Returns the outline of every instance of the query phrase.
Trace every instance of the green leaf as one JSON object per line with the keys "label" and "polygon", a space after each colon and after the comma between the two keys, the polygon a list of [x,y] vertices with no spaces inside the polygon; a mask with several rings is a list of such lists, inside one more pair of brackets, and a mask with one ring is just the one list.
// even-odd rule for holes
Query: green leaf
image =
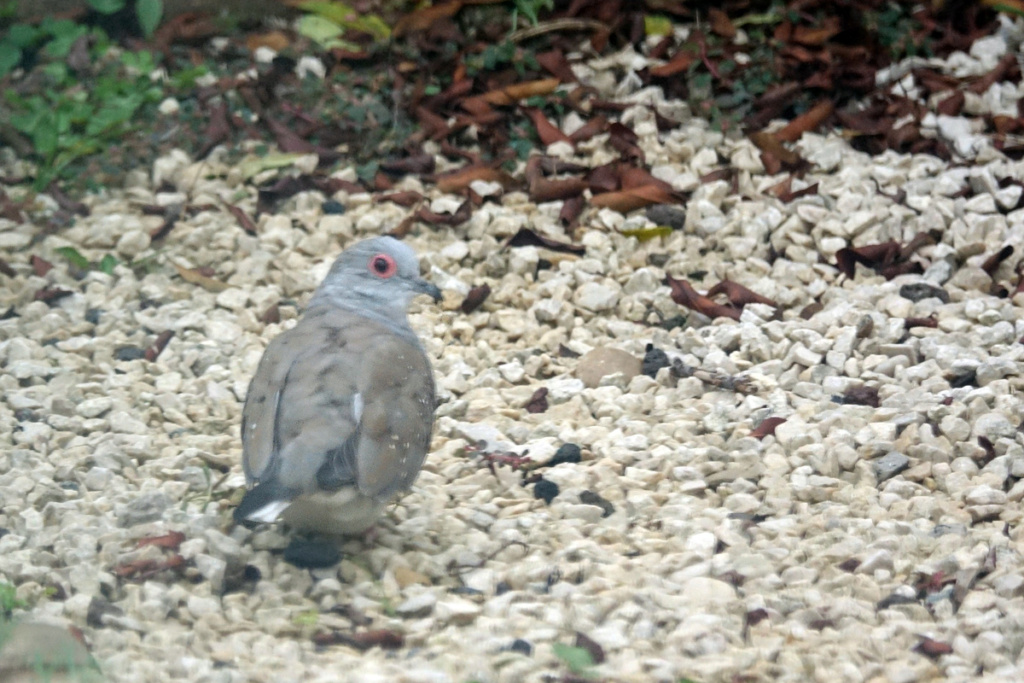
{"label": "green leaf", "polygon": [[150,38],[159,25],[163,12],[163,4],[162,0],[138,0],[136,7],[136,13],[139,24],[145,37]]}
{"label": "green leaf", "polygon": [[112,254],[106,254],[101,260],[98,265],[99,270],[108,275],[112,275],[115,267],[118,265],[118,261]]}
{"label": "green leaf", "polygon": [[331,42],[339,38],[344,30],[338,25],[323,17],[316,15],[304,15],[297,20],[296,29],[298,33],[323,46],[327,46]]}
{"label": "green leaf", "polygon": [[575,674],[581,674],[587,669],[593,666],[594,663],[590,652],[584,648],[571,646],[560,643],[554,643],[552,646],[552,652],[558,658]]}
{"label": "green leaf", "polygon": [[672,34],[673,28],[671,20],[667,17],[662,15],[646,15],[644,18],[645,33],[649,36],[667,36]]}
{"label": "green leaf", "polygon": [[260,157],[249,157],[237,165],[243,179],[247,180],[266,170],[286,167],[291,165],[298,159],[306,155],[299,153],[284,153],[277,152],[266,154]]}
{"label": "green leaf", "polygon": [[14,69],[21,61],[22,57],[22,50],[8,41],[0,42],[0,76],[4,76]]}
{"label": "green leaf", "polygon": [[89,261],[74,248],[72,247],[62,247],[55,249],[55,253],[63,257],[74,266],[82,270],[87,270],[90,265]]}
{"label": "green leaf", "polygon": [[5,43],[9,43],[22,48],[31,46],[38,41],[41,35],[41,31],[35,27],[25,24],[15,24],[9,27],[7,34],[3,41]]}
{"label": "green leaf", "polygon": [[94,10],[101,14],[112,14],[121,10],[126,6],[126,0],[87,0],[89,6]]}

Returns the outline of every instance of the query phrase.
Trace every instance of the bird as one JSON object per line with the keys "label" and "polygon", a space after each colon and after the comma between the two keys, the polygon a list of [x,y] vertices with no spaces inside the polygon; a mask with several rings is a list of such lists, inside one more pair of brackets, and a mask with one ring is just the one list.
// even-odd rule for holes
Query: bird
{"label": "bird", "polygon": [[357,535],[372,527],[391,499],[412,486],[430,449],[436,403],[435,388],[430,360],[408,320],[408,306],[417,295],[428,294],[436,303],[442,298],[439,287],[420,277],[417,256],[409,246],[388,235],[356,242],[340,254],[313,295],[298,323],[269,342],[248,388],[242,414],[241,437],[247,490],[233,514],[235,521],[248,525],[282,521],[295,530],[331,536]]}

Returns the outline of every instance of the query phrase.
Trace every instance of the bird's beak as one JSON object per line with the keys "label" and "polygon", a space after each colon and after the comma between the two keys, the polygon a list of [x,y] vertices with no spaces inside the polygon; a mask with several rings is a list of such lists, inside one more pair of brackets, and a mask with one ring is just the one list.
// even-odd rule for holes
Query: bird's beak
{"label": "bird's beak", "polygon": [[442,292],[437,286],[423,279],[417,279],[415,283],[414,287],[417,292],[431,296],[435,303],[439,302],[442,298]]}

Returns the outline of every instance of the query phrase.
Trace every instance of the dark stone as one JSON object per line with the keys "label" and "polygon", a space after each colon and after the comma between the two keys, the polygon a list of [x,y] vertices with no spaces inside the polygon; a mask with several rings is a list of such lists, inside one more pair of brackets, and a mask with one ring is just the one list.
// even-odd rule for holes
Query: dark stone
{"label": "dark stone", "polygon": [[666,253],[653,253],[649,254],[647,260],[649,264],[658,267],[662,267],[666,264],[670,257],[670,255]]}
{"label": "dark stone", "polygon": [[98,324],[100,316],[103,312],[102,309],[96,308],[91,308],[86,311],[85,316],[86,321],[94,325]]}
{"label": "dark stone", "polygon": [[895,476],[909,467],[910,463],[910,459],[901,453],[893,451],[873,462],[873,467],[876,477],[876,479],[879,484]]}
{"label": "dark stone", "polygon": [[675,206],[664,204],[650,206],[646,212],[646,217],[654,223],[660,226],[667,226],[675,230],[679,230],[683,229],[686,219],[686,214],[685,210]]}
{"label": "dark stone", "polygon": [[557,484],[543,478],[536,482],[534,489],[534,494],[535,498],[542,499],[549,505],[555,497],[559,494],[560,490]]}
{"label": "dark stone", "polygon": [[255,582],[260,580],[262,577],[261,571],[256,565],[246,564],[243,570],[243,578],[247,581]]}
{"label": "dark stone", "polygon": [[326,568],[337,564],[341,558],[340,550],[334,545],[327,542],[293,538],[289,545],[285,548],[283,556],[285,561],[299,568],[308,569]]}
{"label": "dark stone", "polygon": [[548,466],[554,466],[563,463],[577,463],[581,462],[581,450],[578,445],[571,443],[563,443],[552,457],[546,464]]}
{"label": "dark stone", "polygon": [[642,361],[642,373],[647,376],[654,378],[657,374],[659,370],[665,367],[669,367],[671,363],[666,353],[662,350],[649,343],[647,344],[645,354]]}
{"label": "dark stone", "polygon": [[124,615],[123,609],[113,604],[107,598],[100,596],[93,596],[88,606],[86,623],[95,628],[101,628],[106,625],[106,621],[105,617],[109,615],[119,617]]}
{"label": "dark stone", "polygon": [[528,656],[532,656],[533,646],[529,641],[520,638],[516,638],[507,648],[508,651],[519,653]]}
{"label": "dark stone", "polygon": [[602,514],[602,518],[608,517],[615,512],[615,508],[613,504],[598,494],[592,491],[586,490],[580,493],[580,501],[585,504],[599,507],[603,510]]}
{"label": "dark stone", "polygon": [[346,207],[341,203],[335,200],[327,200],[323,202],[322,207],[323,213],[327,215],[343,215],[346,211]]}
{"label": "dark stone", "polygon": [[900,296],[909,300],[916,302],[929,298],[938,298],[944,303],[948,303],[950,299],[949,294],[941,287],[925,282],[919,282],[901,286],[899,293]]}
{"label": "dark stone", "polygon": [[119,361],[128,361],[144,359],[145,357],[145,350],[141,348],[132,346],[118,348],[115,353],[115,358]]}
{"label": "dark stone", "polygon": [[505,581],[500,581],[496,586],[495,591],[496,595],[500,596],[509,591],[513,588]]}

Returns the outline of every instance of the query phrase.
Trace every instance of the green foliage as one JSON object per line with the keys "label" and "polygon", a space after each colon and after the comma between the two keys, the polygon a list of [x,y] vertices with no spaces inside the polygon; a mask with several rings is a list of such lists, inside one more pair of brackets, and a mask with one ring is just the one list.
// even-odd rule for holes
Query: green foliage
{"label": "green foliage", "polygon": [[82,271],[93,269],[112,275],[119,261],[111,254],[107,254],[99,261],[95,263],[91,262],[73,247],[62,247],[55,249],[56,253],[64,258],[75,268]]}
{"label": "green foliage", "polygon": [[325,48],[341,47],[347,49],[359,49],[358,45],[345,40],[341,36],[350,31],[368,35],[378,42],[387,41],[391,35],[391,29],[380,16],[373,14],[362,14],[345,3],[322,0],[305,0],[295,6],[307,13],[298,20],[297,31]]}
{"label": "green foliage", "polygon": [[126,5],[126,0],[88,0],[88,4],[92,9],[101,14],[112,14],[121,11]]}
{"label": "green foliage", "polygon": [[513,11],[512,22],[513,29],[515,29],[518,19],[518,14],[522,14],[534,27],[538,24],[538,15],[541,10],[554,10],[554,0],[514,0],[515,7]]}
{"label": "green foliage", "polygon": [[552,646],[552,653],[565,664],[569,668],[572,673],[579,675],[585,675],[590,668],[594,665],[593,659],[589,651],[584,648],[571,646],[560,643],[554,643]]}
{"label": "green foliage", "polygon": [[10,583],[0,582],[0,617],[5,618],[10,618],[14,610],[26,607],[25,603],[16,597],[16,587]]}
{"label": "green foliage", "polygon": [[[32,95],[21,95],[11,89],[3,94],[10,111],[10,124],[31,141],[39,167],[35,185],[38,190],[64,174],[73,162],[102,150],[125,133],[139,109],[160,99],[162,90],[149,81],[148,74],[156,67],[152,56],[146,52],[124,52],[119,59],[109,57],[111,46],[102,31],[88,29],[71,21],[46,19],[35,28],[16,24],[0,42],[0,75],[18,65],[29,50],[44,59],[37,69],[42,85]],[[92,70],[85,73],[73,73],[65,60],[73,45],[82,37],[88,38]]]}
{"label": "green foliage", "polygon": [[140,27],[147,38],[152,36],[159,24],[163,14],[163,4],[162,0],[138,0],[136,6],[136,14]]}

